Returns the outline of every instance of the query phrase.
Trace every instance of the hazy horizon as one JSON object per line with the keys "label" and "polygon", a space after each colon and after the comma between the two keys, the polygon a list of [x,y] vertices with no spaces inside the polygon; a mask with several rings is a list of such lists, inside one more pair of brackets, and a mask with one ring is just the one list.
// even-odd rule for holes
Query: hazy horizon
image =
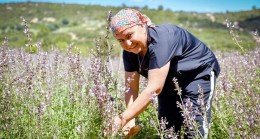
{"label": "hazy horizon", "polygon": [[151,9],[151,8],[156,9],[161,5],[165,10],[169,9],[173,11],[202,12],[227,12],[225,11],[233,12],[249,10],[252,10],[253,7],[258,8],[260,8],[260,1],[258,0],[246,0],[248,1],[240,0],[233,1],[221,0],[214,1],[210,0],[183,0],[181,1],[173,0],[130,0],[126,1],[122,0],[94,0],[96,1],[90,0],[0,0],[0,3],[4,3],[23,2],[41,2],[56,3],[77,4],[92,4],[104,6],[122,6],[123,4],[130,7],[135,6],[142,7],[146,6]]}

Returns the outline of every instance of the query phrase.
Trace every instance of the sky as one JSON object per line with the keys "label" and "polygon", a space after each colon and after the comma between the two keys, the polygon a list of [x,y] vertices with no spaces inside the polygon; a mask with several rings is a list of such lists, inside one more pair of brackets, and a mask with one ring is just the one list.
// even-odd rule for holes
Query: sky
{"label": "sky", "polygon": [[183,11],[204,12],[227,12],[225,11],[233,12],[249,10],[251,10],[254,5],[256,8],[260,8],[260,0],[0,0],[0,3],[21,2],[28,2],[26,1],[35,2],[44,2],[59,3],[80,4],[95,4],[105,6],[122,6],[123,2],[126,6],[136,6],[141,7],[148,6],[148,8],[153,8],[157,9],[159,5],[162,5],[164,9],[169,9],[173,11]]}

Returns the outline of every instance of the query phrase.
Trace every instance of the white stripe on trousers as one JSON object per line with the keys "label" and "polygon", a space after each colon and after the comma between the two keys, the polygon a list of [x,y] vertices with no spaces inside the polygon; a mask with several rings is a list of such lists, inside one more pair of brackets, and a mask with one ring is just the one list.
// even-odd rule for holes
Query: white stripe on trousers
{"label": "white stripe on trousers", "polygon": [[[211,72],[210,81],[210,93],[209,98],[206,104],[206,112],[203,119],[204,119],[203,122],[204,138],[208,138],[209,124],[211,123],[208,123],[207,118],[207,113],[210,108],[210,103],[213,96],[214,89],[215,87],[215,82],[214,84],[215,80],[215,77],[213,69]],[[206,122],[204,121],[205,119],[206,121]]]}

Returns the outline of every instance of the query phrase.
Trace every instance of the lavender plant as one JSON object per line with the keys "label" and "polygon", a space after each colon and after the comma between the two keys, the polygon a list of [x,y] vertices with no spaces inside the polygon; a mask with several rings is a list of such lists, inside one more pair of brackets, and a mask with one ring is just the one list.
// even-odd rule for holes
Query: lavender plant
{"label": "lavender plant", "polygon": [[217,136],[221,133],[222,137],[229,138],[258,138],[259,136],[259,90],[259,61],[256,59],[259,59],[259,47],[253,51],[248,52],[244,55],[241,55],[237,52],[228,53],[224,53],[220,61],[222,71],[218,80],[219,85],[217,86],[216,91],[215,98],[214,102],[216,102],[214,106],[213,115],[213,129],[216,129],[212,134],[213,138]]}
{"label": "lavender plant", "polygon": [[233,24],[232,22],[227,19],[226,18],[226,23],[227,27],[229,30],[229,32],[233,40],[237,46],[241,49],[244,54],[245,52],[244,48],[242,44],[242,40],[240,39],[240,35],[239,37],[237,30],[236,32],[237,25]]}
{"label": "lavender plant", "polygon": [[[33,44],[28,23],[23,19],[25,27],[25,32],[27,41],[24,47],[17,49],[13,49],[9,46],[7,37],[4,39],[0,49],[0,138],[123,138],[120,134],[113,136],[107,134],[111,131],[112,118],[124,108],[123,94],[124,86],[122,74],[122,63],[120,64],[119,58],[112,59],[110,55],[113,47],[110,42],[109,33],[109,26],[106,27],[106,34],[96,39],[96,49],[92,50],[91,57],[82,56],[76,46],[72,44],[68,46],[68,50],[65,53],[55,48],[50,52],[44,52],[41,48],[42,43],[40,42]],[[213,99],[212,116],[212,120],[206,125],[210,127],[209,138],[243,138],[256,139],[260,137],[259,126],[259,116],[260,108],[259,104],[260,80],[260,76],[259,72],[260,66],[260,50],[258,47],[250,51],[244,49],[242,54],[236,51],[230,52],[217,52],[216,54],[221,66],[221,73],[217,81],[217,85]],[[133,138],[182,138],[176,133],[172,132],[174,129],[166,129],[167,119],[157,119],[157,104],[155,98],[153,104],[143,113],[137,119],[137,124],[141,124],[142,130]],[[183,108],[187,113],[186,125],[194,129],[191,131],[196,131],[196,124],[190,112],[191,103],[184,104],[180,102],[179,106]],[[204,97],[201,95],[198,100],[202,106],[202,109],[207,108],[201,99]],[[37,47],[35,53],[27,52],[28,47],[31,48]],[[111,14],[110,12],[107,21],[109,25]],[[181,95],[180,86],[177,92]],[[145,86],[145,80],[142,84],[141,86]],[[112,69],[120,69],[118,74],[118,71]],[[256,33],[255,38],[259,37]],[[243,47],[239,40],[238,42]]]}
{"label": "lavender plant", "polygon": [[[195,120],[195,114],[199,114],[204,116],[205,115],[206,117],[206,113],[201,113],[201,110],[197,109],[194,113],[194,109],[193,104],[190,100],[189,97],[187,100],[183,100],[182,97],[182,92],[181,87],[180,87],[176,78],[173,79],[173,80],[177,93],[178,94],[180,98],[180,102],[177,101],[177,105],[181,110],[183,119],[183,126],[185,131],[184,132],[185,135],[190,136],[190,138],[203,138],[202,134],[199,131],[199,126],[197,122]],[[203,92],[199,90],[200,94],[200,96],[197,101],[201,102],[200,103],[200,109],[203,109],[204,105],[204,99],[201,98],[201,94],[203,94]]]}
{"label": "lavender plant", "polygon": [[[259,138],[259,94],[260,90],[259,85],[259,67],[260,63],[258,59],[259,59],[259,48],[246,52],[240,42],[242,42],[234,27],[229,20],[227,27],[231,28],[230,32],[235,42],[243,51],[242,55],[238,52],[228,52],[230,53],[221,52],[217,53],[218,59],[219,59],[222,71],[218,80],[219,85],[217,87],[215,92],[215,96],[213,106],[213,120],[211,136],[213,138],[221,137],[219,138]],[[257,42],[259,37],[256,32],[253,37],[256,38],[256,46],[258,46]]]}

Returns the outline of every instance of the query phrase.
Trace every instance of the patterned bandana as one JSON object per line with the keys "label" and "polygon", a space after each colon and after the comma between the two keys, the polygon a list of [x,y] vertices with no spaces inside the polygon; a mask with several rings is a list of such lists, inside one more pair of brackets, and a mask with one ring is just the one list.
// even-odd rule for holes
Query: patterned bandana
{"label": "patterned bandana", "polygon": [[128,28],[132,27],[136,25],[145,24],[149,27],[154,27],[153,23],[151,21],[146,15],[142,14],[138,11],[134,9],[126,8],[121,10],[112,18],[110,26],[111,26],[111,29],[114,34],[117,34],[122,31]]}

